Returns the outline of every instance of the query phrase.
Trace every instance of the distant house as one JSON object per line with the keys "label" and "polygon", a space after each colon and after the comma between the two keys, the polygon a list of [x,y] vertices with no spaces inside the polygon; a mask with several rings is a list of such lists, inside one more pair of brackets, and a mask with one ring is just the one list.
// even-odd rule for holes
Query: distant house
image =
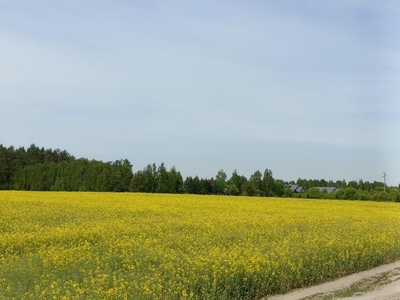
{"label": "distant house", "polygon": [[297,185],[287,184],[288,185],[284,185],[285,190],[286,189],[289,189],[293,191],[295,193],[300,193],[304,192],[304,188],[301,186]]}
{"label": "distant house", "polygon": [[338,191],[339,189],[335,187],[317,187],[322,193],[325,190],[328,194],[330,193],[334,193]]}

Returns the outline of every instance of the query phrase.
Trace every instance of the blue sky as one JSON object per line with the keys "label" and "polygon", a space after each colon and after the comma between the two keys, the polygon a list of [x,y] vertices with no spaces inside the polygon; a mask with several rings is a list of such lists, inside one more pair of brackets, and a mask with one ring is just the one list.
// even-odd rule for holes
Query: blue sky
{"label": "blue sky", "polygon": [[174,165],[185,176],[213,177],[221,168],[229,175],[235,169],[247,178],[256,170],[272,169],[275,178],[285,179],[311,178],[381,181],[383,171],[387,172],[389,185],[398,185],[400,181],[400,6],[397,1],[250,1],[90,1],[0,1],[0,144],[28,147],[32,142],[41,147],[67,149],[72,155],[108,161],[127,157],[137,171],[150,163],[165,163],[168,168]]}

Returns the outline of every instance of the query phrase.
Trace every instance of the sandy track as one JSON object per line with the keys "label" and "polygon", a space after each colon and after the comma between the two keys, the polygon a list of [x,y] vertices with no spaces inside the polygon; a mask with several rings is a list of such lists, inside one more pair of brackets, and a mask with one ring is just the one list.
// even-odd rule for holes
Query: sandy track
{"label": "sandy track", "polygon": [[386,285],[375,290],[362,295],[357,296],[357,295],[351,297],[341,298],[339,298],[343,300],[345,299],[366,300],[399,300],[400,298],[400,281],[395,281],[390,284]]}
{"label": "sandy track", "polygon": [[289,300],[312,299],[343,299],[370,300],[374,299],[379,300],[400,300],[400,260],[394,263],[385,265],[366,271],[344,277],[335,281],[325,283],[318,286],[296,290],[287,294],[262,298],[262,300]]}

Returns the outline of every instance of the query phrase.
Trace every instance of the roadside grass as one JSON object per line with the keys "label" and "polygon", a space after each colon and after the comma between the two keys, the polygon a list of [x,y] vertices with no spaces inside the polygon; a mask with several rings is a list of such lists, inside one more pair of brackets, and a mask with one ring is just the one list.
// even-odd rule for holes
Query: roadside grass
{"label": "roadside grass", "polygon": [[333,300],[352,297],[359,296],[378,289],[384,286],[396,281],[400,281],[400,268],[386,272],[384,272],[372,277],[364,279],[351,285],[345,289],[327,293],[321,293],[300,299],[301,300]]}

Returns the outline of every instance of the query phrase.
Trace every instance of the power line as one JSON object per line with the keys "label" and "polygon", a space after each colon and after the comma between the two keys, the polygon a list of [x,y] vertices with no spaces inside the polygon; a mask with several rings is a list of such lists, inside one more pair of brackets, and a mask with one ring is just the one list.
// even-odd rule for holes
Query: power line
{"label": "power line", "polygon": [[383,176],[382,176],[384,179],[384,191],[386,191],[386,179],[387,175],[384,171],[383,174]]}

